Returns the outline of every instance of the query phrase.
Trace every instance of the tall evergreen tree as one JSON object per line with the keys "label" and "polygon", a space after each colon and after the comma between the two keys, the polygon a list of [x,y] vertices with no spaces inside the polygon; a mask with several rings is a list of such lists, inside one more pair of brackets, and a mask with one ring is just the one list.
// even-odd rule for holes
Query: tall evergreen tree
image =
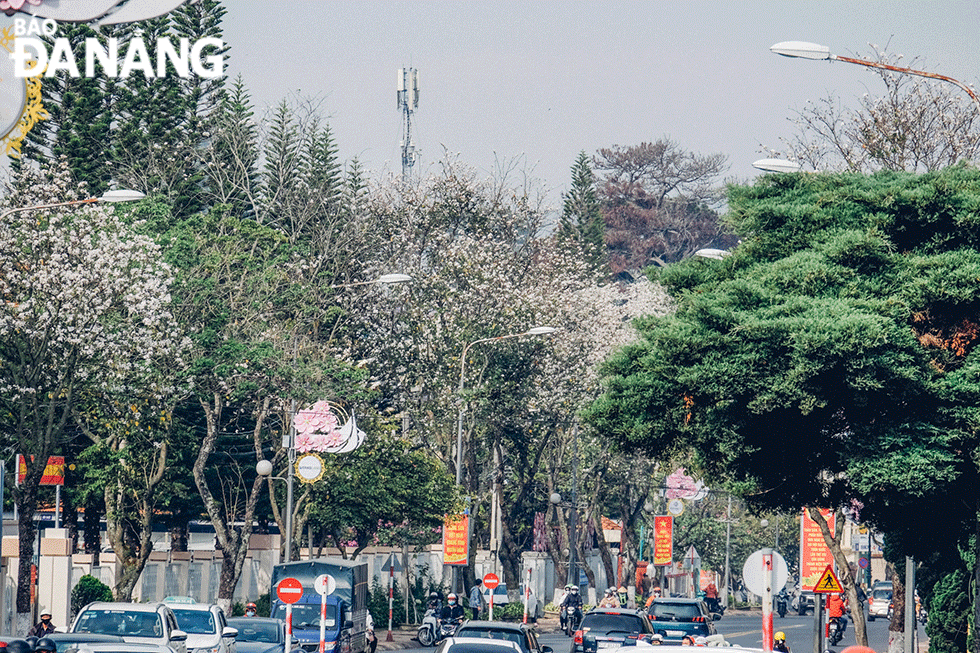
{"label": "tall evergreen tree", "polygon": [[236,217],[255,217],[255,210],[259,195],[260,178],[258,168],[259,151],[258,140],[258,127],[254,120],[254,111],[250,97],[242,77],[238,76],[223,94],[216,110],[208,117],[207,140],[208,146],[203,149],[206,196],[209,203],[228,204]]}
{"label": "tall evergreen tree", "polygon": [[588,156],[583,150],[578,156],[572,168],[572,184],[569,192],[563,195],[563,209],[557,234],[559,239],[574,244],[580,248],[591,270],[602,275],[607,274],[604,237],[604,225],[594,177]]}
{"label": "tall evergreen tree", "polygon": [[[74,77],[63,71],[51,77],[41,77],[42,102],[51,117],[37,124],[27,135],[22,146],[20,162],[51,163],[53,159],[64,157],[75,179],[86,183],[91,194],[100,194],[107,189],[111,176],[111,170],[107,164],[111,143],[112,103],[114,83],[104,73],[101,67],[96,64],[97,75]],[[100,34],[84,24],[64,23],[59,26],[58,37],[67,39],[75,51],[89,38],[98,38],[104,47],[107,37],[114,34],[114,27],[108,27]],[[44,37],[48,47],[54,43],[52,37]]]}

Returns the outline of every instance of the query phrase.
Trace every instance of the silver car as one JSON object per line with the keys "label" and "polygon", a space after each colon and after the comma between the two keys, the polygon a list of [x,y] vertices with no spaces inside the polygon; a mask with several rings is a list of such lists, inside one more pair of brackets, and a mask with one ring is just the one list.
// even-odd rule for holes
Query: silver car
{"label": "silver car", "polygon": [[75,618],[68,632],[75,633],[91,633],[120,636],[126,643],[147,644],[154,644],[171,647],[176,653],[187,653],[187,633],[180,629],[175,616],[169,607],[162,603],[137,603],[95,602],[84,607]]}

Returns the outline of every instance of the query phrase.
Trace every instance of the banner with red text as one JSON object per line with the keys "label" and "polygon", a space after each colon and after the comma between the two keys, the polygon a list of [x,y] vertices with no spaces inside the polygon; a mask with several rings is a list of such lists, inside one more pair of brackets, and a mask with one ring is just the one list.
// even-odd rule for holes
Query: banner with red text
{"label": "banner with red text", "polygon": [[465,514],[445,515],[443,531],[443,565],[466,565],[468,561],[468,551],[469,517]]}
{"label": "banner with red text", "polygon": [[663,566],[670,565],[672,561],[672,544],[673,516],[654,516],[654,549],[653,564],[656,566]]}
{"label": "banner with red text", "polygon": [[[65,461],[63,456],[50,456],[40,481],[40,485],[64,485],[64,469]],[[26,476],[26,462],[22,456],[18,453],[17,457],[18,471],[16,484],[19,485],[23,483]]]}
{"label": "banner with red text", "polygon": [[[833,557],[825,541],[819,526],[809,515],[805,508],[802,513],[800,536],[800,582],[802,589],[812,591],[828,566],[833,564]],[[820,513],[828,523],[830,531],[834,533],[835,523],[834,511],[827,509],[821,509]]]}

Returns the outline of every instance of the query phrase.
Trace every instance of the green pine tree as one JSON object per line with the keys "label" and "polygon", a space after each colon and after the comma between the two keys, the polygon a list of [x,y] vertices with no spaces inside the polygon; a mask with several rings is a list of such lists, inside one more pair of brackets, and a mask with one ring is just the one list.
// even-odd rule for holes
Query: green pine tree
{"label": "green pine tree", "polygon": [[596,273],[602,275],[607,273],[603,218],[596,190],[596,184],[588,155],[582,150],[572,168],[572,184],[569,192],[563,195],[563,209],[557,234],[559,239],[577,245],[585,257],[591,269]]}

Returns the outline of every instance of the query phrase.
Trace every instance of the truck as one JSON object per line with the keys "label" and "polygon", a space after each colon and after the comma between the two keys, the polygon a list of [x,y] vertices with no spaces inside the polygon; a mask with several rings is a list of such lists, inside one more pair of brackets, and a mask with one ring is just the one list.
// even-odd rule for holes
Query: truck
{"label": "truck", "polygon": [[292,624],[293,634],[305,651],[314,652],[319,650],[321,605],[321,597],[314,587],[315,579],[322,574],[332,576],[336,583],[335,591],[326,597],[325,640],[325,653],[362,653],[367,650],[367,616],[368,570],[367,563],[360,563],[340,558],[319,558],[312,560],[298,561],[274,565],[272,574],[271,617],[286,620],[286,604],[277,598],[276,589],[280,581],[286,578],[295,578],[301,582],[303,590],[300,599],[292,605]]}

